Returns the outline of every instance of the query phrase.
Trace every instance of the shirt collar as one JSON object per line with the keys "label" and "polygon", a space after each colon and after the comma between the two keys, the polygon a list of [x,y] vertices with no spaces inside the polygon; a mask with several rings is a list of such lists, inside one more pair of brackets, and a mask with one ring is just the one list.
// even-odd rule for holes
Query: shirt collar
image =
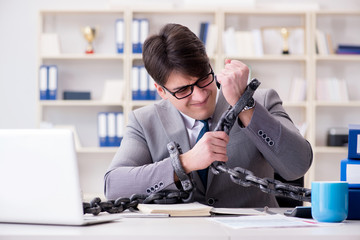
{"label": "shirt collar", "polygon": [[180,112],[183,119],[185,125],[187,129],[191,129],[195,126],[196,120],[188,116],[181,112]]}
{"label": "shirt collar", "polygon": [[[190,117],[181,112],[180,112],[184,122],[186,128],[189,129],[193,129],[195,127],[196,123],[197,120]],[[208,119],[209,123],[209,127],[211,123],[212,116]]]}

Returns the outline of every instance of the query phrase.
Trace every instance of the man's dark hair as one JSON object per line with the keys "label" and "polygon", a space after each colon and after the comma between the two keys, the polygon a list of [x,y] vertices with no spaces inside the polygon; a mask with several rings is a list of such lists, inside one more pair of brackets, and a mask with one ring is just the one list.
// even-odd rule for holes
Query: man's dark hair
{"label": "man's dark hair", "polygon": [[145,68],[154,80],[161,86],[165,85],[171,72],[175,70],[188,76],[200,78],[209,73],[209,59],[206,53],[205,47],[202,41],[190,30],[186,27],[178,24],[166,24],[160,31],[158,35],[151,36],[144,42],[143,51],[143,59]]}

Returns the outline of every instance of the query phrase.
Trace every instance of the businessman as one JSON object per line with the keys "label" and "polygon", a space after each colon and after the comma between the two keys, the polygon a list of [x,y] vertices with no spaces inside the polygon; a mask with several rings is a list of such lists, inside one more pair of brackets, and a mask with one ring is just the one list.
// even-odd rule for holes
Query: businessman
{"label": "businessman", "polygon": [[255,104],[246,107],[239,115],[229,135],[222,131],[212,132],[223,112],[238,101],[247,86],[249,68],[238,60],[226,60],[224,69],[216,75],[222,89],[217,89],[214,72],[202,42],[187,27],[176,24],[166,24],[158,34],[151,36],[144,42],[143,59],[145,67],[154,80],[157,91],[162,98],[160,102],[135,110],[129,116],[129,122],[122,142],[105,176],[105,194],[108,199],[115,199],[119,197],[128,197],[135,193],[147,194],[164,190],[176,190],[181,186],[167,149],[167,143],[174,141],[180,144],[183,153],[178,158],[185,173],[192,176],[196,186],[194,201],[218,207],[278,207],[275,196],[262,192],[256,187],[243,187],[232,182],[228,174],[215,175],[207,168],[215,161],[225,162],[227,166],[233,168],[238,166],[250,170],[257,176],[263,178],[273,178],[275,171],[287,180],[294,180],[304,175],[312,163],[312,150],[310,145],[301,135],[282,106],[282,101],[273,89],[259,89],[254,93]]}

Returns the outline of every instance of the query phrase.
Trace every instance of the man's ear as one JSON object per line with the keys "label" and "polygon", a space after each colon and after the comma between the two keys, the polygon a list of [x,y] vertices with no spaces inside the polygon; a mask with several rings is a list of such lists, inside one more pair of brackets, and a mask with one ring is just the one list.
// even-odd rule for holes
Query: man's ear
{"label": "man's ear", "polygon": [[156,83],[154,83],[156,89],[161,98],[165,99],[165,101],[168,97],[168,95],[166,93],[165,89],[161,86]]}

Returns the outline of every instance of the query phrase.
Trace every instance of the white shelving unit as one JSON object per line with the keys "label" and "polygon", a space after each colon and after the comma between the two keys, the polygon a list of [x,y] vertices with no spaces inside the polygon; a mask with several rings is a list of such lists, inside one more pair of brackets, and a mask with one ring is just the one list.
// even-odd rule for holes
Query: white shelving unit
{"label": "white shelving unit", "polygon": [[[102,177],[117,148],[98,148],[97,127],[97,113],[103,111],[123,111],[126,120],[131,110],[153,103],[153,101],[133,101],[131,94],[131,66],[143,63],[141,54],[133,54],[131,42],[131,24],[133,18],[147,18],[149,22],[149,34],[157,33],[162,26],[169,22],[179,23],[185,25],[198,35],[200,31],[200,23],[206,21],[218,26],[217,45],[215,53],[209,56],[215,72],[220,71],[226,58],[238,59],[249,65],[253,76],[262,81],[261,88],[275,88],[284,101],[284,106],[296,124],[306,123],[307,129],[305,136],[313,146],[314,156],[314,163],[307,175],[305,186],[310,187],[311,180],[339,180],[339,161],[347,156],[347,149],[343,147],[326,147],[326,132],[329,127],[345,126],[349,123],[359,123],[360,87],[356,79],[360,57],[356,55],[317,55],[315,49],[315,32],[318,28],[331,33],[334,45],[341,43],[360,43],[360,36],[356,33],[360,22],[360,12],[340,12],[272,11],[262,10],[189,8],[173,9],[164,8],[158,9],[136,7],[118,10],[44,10],[39,12],[39,42],[42,33],[56,33],[60,36],[61,55],[41,55],[39,50],[38,67],[42,64],[56,64],[59,70],[58,85],[58,101],[38,101],[39,123],[46,121],[56,124],[75,126],[82,145],[77,151],[83,168],[83,183],[94,182],[92,174],[85,165],[85,161],[101,166],[102,172],[98,172],[99,184],[92,188],[84,188],[85,193],[102,193]],[[299,28],[304,29],[304,53],[299,55],[265,54],[261,56],[251,56],[225,55],[223,34],[230,26],[239,31],[246,31],[276,27]],[[344,79],[348,82],[350,102],[322,102],[316,100],[316,78],[331,75]],[[121,103],[102,103],[101,98],[104,82],[108,79],[117,79],[125,83],[126,95]],[[307,84],[305,101],[297,102],[288,101],[292,80],[295,76],[305,79]],[[95,55],[84,54],[86,42],[81,33],[80,28],[87,25],[99,27],[99,33],[94,42]],[[115,20],[123,17],[125,28],[125,48],[123,54],[116,54],[115,37]],[[92,101],[71,101],[63,100],[61,95],[64,90],[91,91]],[[37,82],[36,88],[40,89]]]}
{"label": "white shelving unit", "polygon": [[[348,124],[355,123],[359,123],[360,115],[360,87],[357,76],[359,69],[360,55],[346,55],[334,54],[324,55],[316,54],[313,48],[313,60],[315,68],[313,73],[312,82],[312,88],[315,89],[312,94],[312,123],[313,127],[310,138],[313,144],[314,156],[314,162],[311,172],[311,180],[340,180],[340,160],[347,158],[347,147],[330,147],[326,146],[326,138],[328,129],[332,127],[348,127]],[[318,29],[330,35],[332,40],[332,47],[334,51],[338,44],[352,44],[359,45],[360,41],[360,37],[357,30],[360,23],[360,11],[322,11],[320,12],[315,12],[313,16],[313,26],[312,33]],[[349,97],[349,101],[344,102],[321,101],[317,100],[316,90],[316,84],[318,78],[335,77],[346,81]],[[313,33],[313,42],[315,38]]]}

